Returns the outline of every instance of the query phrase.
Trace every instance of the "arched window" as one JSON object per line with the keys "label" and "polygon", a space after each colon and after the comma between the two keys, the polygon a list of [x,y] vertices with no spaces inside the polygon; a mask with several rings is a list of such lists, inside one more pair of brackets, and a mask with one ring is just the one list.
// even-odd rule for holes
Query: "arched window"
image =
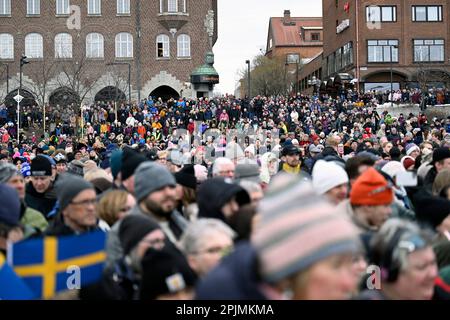
{"label": "arched window", "polygon": [[91,33],[87,35],[86,40],[86,57],[89,58],[103,58],[104,56],[104,39],[102,35],[98,33]]}
{"label": "arched window", "polygon": [[13,59],[14,57],[14,39],[12,35],[7,33],[4,33],[0,34],[0,59]]}
{"label": "arched window", "polygon": [[169,36],[163,34],[159,34],[161,35],[158,35],[156,41],[157,53],[157,57],[160,58],[169,58],[170,56]]}
{"label": "arched window", "polygon": [[191,56],[190,49],[190,36],[185,34],[182,34],[177,37],[177,56],[180,57],[189,57]]}
{"label": "arched window", "polygon": [[120,33],[116,35],[116,57],[119,58],[132,58],[133,56],[133,38],[131,34],[127,33]]}
{"label": "arched window", "polygon": [[41,34],[37,33],[29,33],[25,38],[25,55],[29,58],[43,58],[43,38]]}
{"label": "arched window", "polygon": [[60,33],[55,36],[55,57],[58,58],[72,58],[72,37],[70,34],[66,33]]}

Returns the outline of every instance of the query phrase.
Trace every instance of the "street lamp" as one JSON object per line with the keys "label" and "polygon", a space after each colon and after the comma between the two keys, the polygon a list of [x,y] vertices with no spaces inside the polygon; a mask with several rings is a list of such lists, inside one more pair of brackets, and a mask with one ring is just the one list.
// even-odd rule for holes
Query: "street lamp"
{"label": "street lamp", "polygon": [[393,61],[392,48],[394,48],[398,49],[398,45],[390,45],[390,79],[391,93],[390,91],[391,99],[391,109],[393,106]]}
{"label": "street lamp", "polygon": [[24,65],[29,63],[26,56],[23,53],[20,60],[20,66],[19,71],[20,69],[20,75],[19,88],[17,98],[18,98],[17,103],[17,139],[18,145],[20,142],[20,103],[22,98],[20,98],[22,91],[22,81],[23,67]]}
{"label": "street lamp", "polygon": [[[108,63],[107,66],[116,65],[128,65],[128,102],[131,103],[131,64],[127,62],[114,62],[112,63]],[[117,95],[116,93],[116,97],[117,99]]]}
{"label": "street lamp", "polygon": [[6,81],[7,88],[6,90],[8,95],[9,91],[9,64],[5,63],[0,63],[6,67],[6,75],[7,73],[6,78],[7,76]]}
{"label": "street lamp", "polygon": [[248,65],[248,72],[247,70],[248,76],[248,97],[250,101],[251,98],[251,87],[250,70],[250,60],[246,60],[246,64]]}

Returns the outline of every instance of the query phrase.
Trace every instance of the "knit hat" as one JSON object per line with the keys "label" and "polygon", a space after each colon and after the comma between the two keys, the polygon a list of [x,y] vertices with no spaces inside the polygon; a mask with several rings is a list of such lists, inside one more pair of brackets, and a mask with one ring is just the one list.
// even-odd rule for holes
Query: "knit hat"
{"label": "knit hat", "polygon": [[32,160],[31,167],[31,176],[52,176],[52,167],[50,162],[47,158],[47,157],[42,155],[38,155]]}
{"label": "knit hat", "polygon": [[450,300],[450,266],[446,266],[439,271],[439,275],[435,280],[435,290],[433,300]]}
{"label": "knit hat", "polygon": [[300,154],[300,152],[299,148],[291,144],[288,144],[284,146],[282,150],[282,156],[293,155]]}
{"label": "knit hat", "polygon": [[93,185],[91,183],[76,175],[68,173],[65,173],[60,176],[55,185],[56,190],[58,190],[57,194],[57,198],[59,203],[60,211],[66,208],[78,194],[85,190],[91,189],[95,190]]}
{"label": "knit hat", "polygon": [[117,150],[113,151],[110,158],[110,162],[111,172],[113,176],[114,180],[116,178],[118,174],[121,170],[122,162],[122,158],[123,154],[122,150]]}
{"label": "knit hat", "polygon": [[442,223],[447,217],[450,213],[450,201],[446,199],[439,197],[433,196],[423,192],[417,194],[414,198],[414,202],[417,220],[429,225],[434,229]]}
{"label": "knit hat", "polygon": [[19,175],[20,177],[21,173],[18,171],[17,167],[9,163],[1,162],[0,163],[0,183],[6,183],[14,176]]}
{"label": "knit hat", "polygon": [[280,174],[273,179],[266,196],[260,206],[261,218],[253,233],[251,240],[258,254],[260,265],[260,272],[264,280],[270,283],[276,283],[308,268],[316,263],[333,255],[345,253],[351,253],[360,251],[360,245],[355,227],[345,216],[339,207],[333,206],[322,197],[318,196],[309,182],[304,182],[296,177],[285,174]]}
{"label": "knit hat", "polygon": [[30,164],[26,163],[23,163],[21,167],[21,175],[22,173],[23,177],[27,177],[31,176],[31,168]]}
{"label": "knit hat", "polygon": [[329,162],[322,160],[318,160],[315,164],[313,168],[312,173],[313,186],[315,190],[318,194],[324,194],[335,187],[349,182],[348,176],[345,170],[340,166],[333,162]]}
{"label": "knit hat", "polygon": [[245,180],[252,181],[258,183],[262,182],[261,181],[260,176],[260,169],[258,165],[256,164],[238,164],[235,169],[235,182],[239,183],[240,181]]}
{"label": "knit hat", "polygon": [[156,298],[160,295],[176,293],[190,287],[194,287],[197,277],[195,273],[190,267],[184,255],[174,247],[169,245],[160,250],[156,250],[152,248],[148,249],[142,261],[142,278],[140,296],[140,300],[152,300]]}
{"label": "knit hat", "polygon": [[136,151],[130,148],[126,148],[123,150],[122,163],[121,169],[122,177],[122,181],[126,180],[134,174],[136,169],[139,165],[147,160],[145,157]]}
{"label": "knit hat", "polygon": [[0,183],[0,198],[2,202],[0,206],[0,222],[9,226],[15,226],[19,224],[20,216],[20,202],[18,194],[16,190],[6,184]]}
{"label": "knit hat", "polygon": [[392,203],[393,199],[393,192],[391,187],[385,178],[377,171],[371,167],[358,177],[352,187],[350,194],[350,201],[352,205],[366,205],[370,206],[385,205]]}
{"label": "knit hat", "polygon": [[413,143],[409,143],[411,144],[407,144],[405,148],[406,152],[406,156],[407,154],[408,156],[414,151],[420,151],[419,147],[415,144]]}
{"label": "knit hat", "polygon": [[53,158],[56,163],[56,164],[61,163],[67,163],[67,159],[66,154],[64,150],[59,149],[57,150],[56,150],[53,156]]}
{"label": "knit hat", "polygon": [[138,166],[135,172],[135,194],[136,198],[139,202],[146,197],[151,193],[160,189],[167,186],[176,186],[176,181],[174,177],[165,166],[155,162],[145,161]]}
{"label": "knit hat", "polygon": [[192,189],[196,189],[197,187],[197,180],[195,176],[195,172],[194,167],[193,165],[185,165],[180,171],[174,174],[177,183],[181,185]]}
{"label": "knit hat", "polygon": [[442,148],[438,148],[433,151],[432,164],[433,164],[442,160],[444,160],[448,158],[450,158],[450,149],[445,147],[440,147]]}
{"label": "knit hat", "polygon": [[396,161],[390,161],[382,167],[381,170],[382,171],[389,175],[390,177],[394,179],[397,175],[397,174],[401,172],[405,172],[406,170],[402,164],[400,162]]}
{"label": "knit hat", "polygon": [[75,175],[82,177],[84,176],[84,163],[79,160],[73,160],[68,164],[67,168],[67,172],[72,174]]}
{"label": "knit hat", "polygon": [[131,252],[136,245],[149,233],[157,229],[160,229],[159,225],[153,220],[146,216],[142,215],[137,215],[133,214],[127,216],[121,221],[119,231],[119,236],[120,242],[124,251],[124,256]]}
{"label": "knit hat", "polygon": [[401,159],[401,163],[406,170],[408,170],[413,166],[415,165],[415,159],[409,156],[406,156]]}

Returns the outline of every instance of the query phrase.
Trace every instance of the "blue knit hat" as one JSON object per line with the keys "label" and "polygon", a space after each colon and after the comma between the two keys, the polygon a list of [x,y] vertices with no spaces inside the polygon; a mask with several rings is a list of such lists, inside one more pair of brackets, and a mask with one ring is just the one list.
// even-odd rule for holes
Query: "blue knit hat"
{"label": "blue knit hat", "polygon": [[2,223],[11,226],[15,226],[19,224],[20,214],[20,203],[19,196],[16,190],[5,184],[0,184],[0,199],[2,199],[2,203],[0,207],[0,223]]}

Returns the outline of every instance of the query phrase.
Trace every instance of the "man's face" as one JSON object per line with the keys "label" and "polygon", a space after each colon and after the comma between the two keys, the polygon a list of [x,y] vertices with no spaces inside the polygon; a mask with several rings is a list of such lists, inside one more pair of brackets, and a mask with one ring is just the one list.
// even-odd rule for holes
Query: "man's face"
{"label": "man's face", "polygon": [[204,276],[217,265],[225,254],[230,251],[233,247],[233,242],[231,238],[227,235],[219,231],[212,231],[208,233],[199,241],[200,245],[198,249],[195,253],[188,255],[188,260],[191,267],[199,276]]}
{"label": "man's face", "polygon": [[416,149],[410,153],[410,156],[415,159],[420,155],[420,151],[417,149]]}
{"label": "man's face", "polygon": [[233,179],[234,177],[235,169],[235,165],[232,163],[228,163],[226,164],[222,164],[219,171],[218,176],[224,177],[225,178],[229,178]]}
{"label": "man's face", "polygon": [[326,192],[326,197],[334,204],[338,204],[347,198],[348,190],[348,185],[349,184],[345,183],[340,185],[333,188]]}
{"label": "man's face", "polygon": [[400,272],[398,279],[393,285],[398,297],[403,300],[430,300],[434,293],[434,282],[438,274],[438,270],[434,253],[433,248],[429,247],[410,253],[408,257],[407,269]]}
{"label": "man's face", "polygon": [[370,226],[381,227],[382,224],[388,219],[392,212],[391,206],[389,203],[388,205],[366,206],[365,205],[366,219],[367,221]]}
{"label": "man's face", "polygon": [[57,163],[56,166],[56,170],[57,174],[61,174],[67,171],[67,164],[64,162],[60,162],[62,163]]}
{"label": "man's face", "polygon": [[297,154],[290,154],[285,156],[286,160],[286,162],[289,166],[294,167],[298,166],[300,163],[300,156],[297,152]]}
{"label": "man's face", "polygon": [[450,169],[450,158],[448,158],[441,161],[435,163],[435,165],[437,172],[439,172],[446,169]]}
{"label": "man's face", "polygon": [[87,228],[95,226],[97,222],[96,209],[96,205],[97,201],[96,196],[96,192],[91,189],[87,189],[89,190],[84,190],[77,195],[67,207],[63,210],[63,214],[65,222],[68,226],[77,231],[85,231]]}
{"label": "man's face", "polygon": [[159,217],[167,217],[175,209],[177,196],[176,190],[175,186],[167,186],[151,193],[145,198],[144,203],[148,211]]}
{"label": "man's face", "polygon": [[7,184],[13,188],[17,190],[20,199],[24,199],[25,195],[25,182],[23,177],[18,175],[15,175],[8,180]]}
{"label": "man's face", "polygon": [[33,176],[32,178],[31,176],[31,181],[33,186],[38,193],[44,193],[49,187],[51,183],[51,178],[50,176],[46,176],[38,177]]}

